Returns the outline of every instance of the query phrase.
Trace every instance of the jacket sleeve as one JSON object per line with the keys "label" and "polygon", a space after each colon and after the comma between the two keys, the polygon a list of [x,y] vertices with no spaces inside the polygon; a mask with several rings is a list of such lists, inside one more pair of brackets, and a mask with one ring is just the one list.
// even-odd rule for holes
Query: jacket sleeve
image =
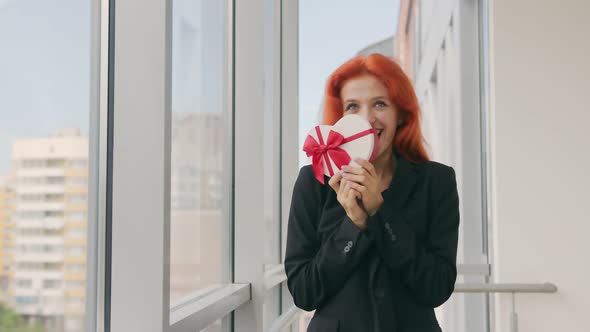
{"label": "jacket sleeve", "polygon": [[322,244],[318,234],[318,225],[322,212],[321,185],[314,177],[311,167],[303,167],[300,171],[294,187],[289,215],[286,250],[284,264],[287,277],[287,285],[296,306],[307,311],[315,310],[327,299],[342,287],[349,276],[367,252],[372,240],[366,233],[362,231],[345,215],[340,222],[325,239]]}
{"label": "jacket sleeve", "polygon": [[459,200],[454,169],[448,166],[439,174],[434,174],[434,205],[428,206],[433,210],[429,214],[431,218],[424,242],[418,241],[413,230],[404,219],[405,217],[390,204],[382,206],[380,210],[368,220],[369,228],[375,230],[378,248],[386,265],[393,271],[401,276],[402,281],[415,296],[416,301],[433,308],[440,306],[450,297],[454,290],[457,272],[456,267],[456,255],[458,242],[459,216]]}

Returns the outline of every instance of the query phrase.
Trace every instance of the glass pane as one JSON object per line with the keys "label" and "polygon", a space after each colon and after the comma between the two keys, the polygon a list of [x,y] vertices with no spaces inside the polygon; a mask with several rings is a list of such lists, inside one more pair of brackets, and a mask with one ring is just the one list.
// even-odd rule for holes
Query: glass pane
{"label": "glass pane", "polygon": [[229,199],[224,192],[226,175],[223,166],[227,162],[224,157],[231,147],[229,142],[225,142],[227,117],[225,109],[224,89],[227,85],[224,70],[224,55],[226,51],[224,41],[226,25],[224,1],[212,0],[193,1],[189,0],[176,0],[173,5],[172,113],[171,190],[171,222],[170,303],[173,304],[181,298],[209,285],[228,281],[223,264],[229,264],[229,243],[226,236],[227,220],[224,208]]}
{"label": "glass pane", "polygon": [[57,1],[28,0],[24,1],[0,1],[0,120],[0,331],[52,331],[81,332],[84,328],[85,303],[88,171],[88,132],[90,97],[90,0]]}

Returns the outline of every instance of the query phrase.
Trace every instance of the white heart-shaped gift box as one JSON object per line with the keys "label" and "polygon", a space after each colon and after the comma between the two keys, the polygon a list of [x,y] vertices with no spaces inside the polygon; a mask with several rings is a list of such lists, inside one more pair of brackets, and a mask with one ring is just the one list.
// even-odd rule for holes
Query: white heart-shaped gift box
{"label": "white heart-shaped gift box", "polygon": [[361,158],[371,162],[375,159],[377,150],[378,137],[376,132],[367,120],[360,116],[355,114],[350,114],[343,117],[332,126],[328,125],[319,125],[310,130],[306,138],[303,149],[308,157],[308,161],[312,164],[315,176],[318,181],[324,184],[324,175],[331,177],[345,165],[352,163],[355,158]]}

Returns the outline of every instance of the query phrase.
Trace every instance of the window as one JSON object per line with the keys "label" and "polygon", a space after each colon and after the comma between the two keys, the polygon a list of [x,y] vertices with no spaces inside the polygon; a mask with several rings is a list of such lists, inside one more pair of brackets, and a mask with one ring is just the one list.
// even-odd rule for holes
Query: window
{"label": "window", "polygon": [[20,305],[29,305],[36,304],[39,302],[39,298],[36,296],[16,296],[15,298],[15,302]]}
{"label": "window", "polygon": [[[15,194],[14,208],[8,213],[12,226],[10,239],[0,236],[0,252],[10,252],[10,273],[1,275],[0,288],[4,288],[4,283],[17,286],[14,291],[6,292],[0,289],[0,305],[8,309],[29,326],[15,326],[14,330],[82,332],[84,327],[66,327],[63,322],[70,318],[70,313],[64,309],[65,295],[69,289],[64,286],[66,275],[64,268],[63,228],[65,183],[69,183],[67,166],[70,160],[76,160],[80,167],[87,168],[89,149],[88,135],[91,88],[90,82],[91,52],[90,16],[92,2],[88,0],[72,1],[57,0],[50,2],[39,0],[22,1],[0,1],[0,111],[0,178],[9,178]],[[86,206],[84,200],[80,202],[81,219],[85,220]],[[0,258],[0,270],[5,268],[5,260]],[[0,218],[0,235],[4,229]],[[0,205],[0,216],[5,212]],[[78,240],[85,246],[85,239]],[[0,194],[4,188],[0,182]],[[85,256],[77,260],[84,262]],[[83,188],[88,184],[80,183]],[[83,273],[85,264],[81,264]]]}
{"label": "window", "polygon": [[45,279],[47,280],[43,280],[43,288],[48,289],[55,289],[61,287],[62,281],[63,280],[49,279]]}
{"label": "window", "polygon": [[17,279],[16,282],[16,286],[19,288],[31,288],[32,286],[32,280],[30,279]]}
{"label": "window", "polygon": [[62,218],[64,216],[64,212],[62,211],[45,211],[44,214],[45,217],[56,218]]}
{"label": "window", "polygon": [[48,271],[61,271],[63,267],[63,264],[61,263],[42,263],[42,266],[43,270]]}
{"label": "window", "polygon": [[86,169],[87,167],[87,161],[84,159],[74,159],[76,160],[71,160],[69,161],[69,165],[71,168],[78,169]]}
{"label": "window", "polygon": [[68,202],[74,204],[85,203],[86,201],[86,195],[80,194],[78,195],[72,195],[68,196]]}
{"label": "window", "polygon": [[86,229],[82,228],[68,228],[66,234],[67,237],[76,238],[82,238],[86,237]]}
{"label": "window", "polygon": [[64,178],[64,177],[59,176],[53,177],[47,177],[46,182],[48,184],[63,184],[65,179]]}
{"label": "window", "polygon": [[63,251],[63,247],[60,245],[35,244],[28,244],[26,245],[20,245],[16,247],[19,251],[19,252],[26,253],[58,253]]}
{"label": "window", "polygon": [[[64,166],[65,164],[65,160],[63,159],[50,159],[46,161],[46,166],[52,168],[59,168]],[[51,146],[50,149],[52,148]]]}
{"label": "window", "polygon": [[40,168],[45,166],[45,160],[41,159],[22,159],[20,163],[20,166],[23,168]]}
{"label": "window", "polygon": [[23,211],[18,213],[18,217],[21,219],[37,219],[45,217],[45,213],[41,211]]}
{"label": "window", "polygon": [[172,304],[181,297],[211,284],[230,281],[223,271],[228,261],[223,255],[230,245],[224,239],[228,221],[224,216],[224,203],[230,198],[223,192],[225,175],[225,156],[232,145],[225,141],[227,126],[227,102],[224,98],[228,82],[224,73],[224,54],[225,8],[224,1],[210,0],[199,1],[178,0],[173,3],[172,85],[172,126],[171,175],[170,284],[170,300]]}
{"label": "window", "polygon": [[66,265],[66,270],[69,272],[77,272],[75,273],[81,272],[85,272],[85,266],[82,264],[70,264]]}
{"label": "window", "polygon": [[46,183],[46,179],[41,177],[24,177],[24,176],[19,178],[19,182],[23,184],[31,184],[29,185],[36,184],[44,184]]}
{"label": "window", "polygon": [[83,256],[85,252],[85,250],[83,246],[70,246],[68,249],[67,254],[73,256]]}
{"label": "window", "polygon": [[72,176],[67,178],[67,184],[71,186],[86,186],[87,184],[87,179],[84,177],[83,177]]}
{"label": "window", "polygon": [[70,211],[69,213],[68,211],[65,217],[65,218],[71,221],[82,221],[86,220],[86,213],[82,211]]}
{"label": "window", "polygon": [[23,194],[25,195],[20,195],[20,201],[26,202],[27,201],[38,201],[43,200],[44,195],[40,194]]}
{"label": "window", "polygon": [[76,280],[67,280],[66,283],[66,287],[69,289],[84,289],[85,287],[85,283],[84,281]]}

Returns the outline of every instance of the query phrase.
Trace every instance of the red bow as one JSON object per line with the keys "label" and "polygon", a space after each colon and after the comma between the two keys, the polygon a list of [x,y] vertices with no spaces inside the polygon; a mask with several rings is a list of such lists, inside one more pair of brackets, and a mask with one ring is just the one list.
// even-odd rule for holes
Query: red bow
{"label": "red bow", "polygon": [[326,162],[330,175],[333,176],[334,174],[330,160],[331,159],[339,169],[344,165],[348,165],[351,159],[347,152],[339,147],[345,139],[341,134],[332,130],[329,132],[327,142],[324,144],[322,136],[318,125],[315,128],[319,140],[319,144],[311,135],[308,135],[304,143],[303,149],[306,153],[308,157],[312,155],[312,165],[316,179],[321,183],[324,184],[324,166],[322,161],[322,157]]}

